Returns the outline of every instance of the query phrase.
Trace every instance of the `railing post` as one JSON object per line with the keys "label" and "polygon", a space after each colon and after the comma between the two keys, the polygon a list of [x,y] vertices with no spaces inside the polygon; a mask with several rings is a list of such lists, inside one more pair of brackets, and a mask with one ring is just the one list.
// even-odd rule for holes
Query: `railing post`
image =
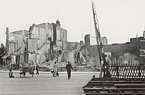
{"label": "railing post", "polygon": [[119,77],[119,64],[115,64],[116,66],[115,65],[116,71],[116,75],[118,79]]}
{"label": "railing post", "polygon": [[138,72],[139,79],[141,77],[141,73],[140,68],[141,65],[139,63],[138,70],[139,68],[139,74]]}

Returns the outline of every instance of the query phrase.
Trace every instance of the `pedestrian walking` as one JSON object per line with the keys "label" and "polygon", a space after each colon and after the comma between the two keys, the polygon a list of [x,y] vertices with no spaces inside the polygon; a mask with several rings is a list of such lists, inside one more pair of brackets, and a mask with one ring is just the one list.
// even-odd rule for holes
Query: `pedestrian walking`
{"label": "pedestrian walking", "polygon": [[9,78],[14,78],[13,73],[11,68],[9,71]]}
{"label": "pedestrian walking", "polygon": [[13,72],[12,69],[13,68],[11,63],[10,62],[9,69],[9,78],[14,78]]}
{"label": "pedestrian walking", "polygon": [[67,65],[66,63],[66,68],[68,77],[68,81],[71,77],[71,70],[73,70],[71,63],[68,61]]}
{"label": "pedestrian walking", "polygon": [[39,65],[37,63],[36,68],[36,74],[39,75]]}
{"label": "pedestrian walking", "polygon": [[53,77],[59,76],[58,71],[58,67],[56,61],[53,66]]}

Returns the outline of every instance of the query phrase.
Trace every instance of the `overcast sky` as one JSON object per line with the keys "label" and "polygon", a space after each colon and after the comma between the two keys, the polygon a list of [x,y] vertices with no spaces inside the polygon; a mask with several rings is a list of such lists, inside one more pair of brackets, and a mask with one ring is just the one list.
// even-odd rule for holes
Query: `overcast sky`
{"label": "overcast sky", "polygon": [[[25,29],[28,30],[29,26],[33,24],[45,23],[50,22],[48,23],[54,22],[58,19],[59,19],[62,25],[62,27],[68,30],[68,41],[79,41],[84,39],[84,35],[87,34],[91,34],[91,36],[95,36],[95,35],[92,12],[91,5],[91,0],[0,0],[0,43],[5,43],[5,27],[9,27],[10,31],[21,30]],[[137,33],[139,37],[143,35],[142,34],[145,29],[145,0],[94,0],[99,21],[100,27],[101,35],[107,37],[109,43],[121,43],[128,42],[131,37],[136,37]]]}

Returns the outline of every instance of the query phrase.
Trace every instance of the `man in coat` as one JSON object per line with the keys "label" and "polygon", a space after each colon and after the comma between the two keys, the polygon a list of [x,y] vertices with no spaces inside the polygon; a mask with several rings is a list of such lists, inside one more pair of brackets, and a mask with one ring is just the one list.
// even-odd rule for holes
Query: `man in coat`
{"label": "man in coat", "polygon": [[68,78],[69,80],[71,77],[71,70],[73,69],[71,63],[69,61],[67,65],[66,63],[66,67]]}
{"label": "man in coat", "polygon": [[39,65],[37,63],[36,68],[36,74],[39,75]]}

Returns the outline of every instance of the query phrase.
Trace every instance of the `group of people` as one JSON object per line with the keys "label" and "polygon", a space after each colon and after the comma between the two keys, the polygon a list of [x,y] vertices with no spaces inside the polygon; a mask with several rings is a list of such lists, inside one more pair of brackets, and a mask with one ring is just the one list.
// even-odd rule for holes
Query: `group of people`
{"label": "group of people", "polygon": [[[68,75],[68,81],[71,77],[71,72],[73,69],[73,68],[70,62],[68,60],[68,63],[66,65],[67,77]],[[55,62],[53,66],[53,70],[52,68],[51,72],[53,75],[53,77],[58,77],[59,76],[57,63]]]}
{"label": "group of people", "polygon": [[[36,70],[36,75],[39,75],[39,65],[37,64],[36,66],[30,69],[29,68],[29,73],[33,75],[35,70]],[[14,78],[14,75],[12,69],[12,65],[10,65],[9,70],[9,78]],[[20,73],[20,78],[21,76],[22,73],[24,77],[26,74],[26,72],[21,69],[19,75]]]}
{"label": "group of people", "polygon": [[[51,72],[53,75],[53,77],[58,77],[59,75],[58,71],[58,67],[57,62],[55,62],[51,71]],[[66,65],[66,69],[68,78],[68,81],[71,77],[71,72],[73,69],[73,68],[70,62],[69,61]],[[9,71],[9,76],[10,78],[14,78],[13,71],[12,73],[12,68],[10,68]],[[36,74],[39,75],[39,65],[36,65],[35,70],[36,70]]]}

